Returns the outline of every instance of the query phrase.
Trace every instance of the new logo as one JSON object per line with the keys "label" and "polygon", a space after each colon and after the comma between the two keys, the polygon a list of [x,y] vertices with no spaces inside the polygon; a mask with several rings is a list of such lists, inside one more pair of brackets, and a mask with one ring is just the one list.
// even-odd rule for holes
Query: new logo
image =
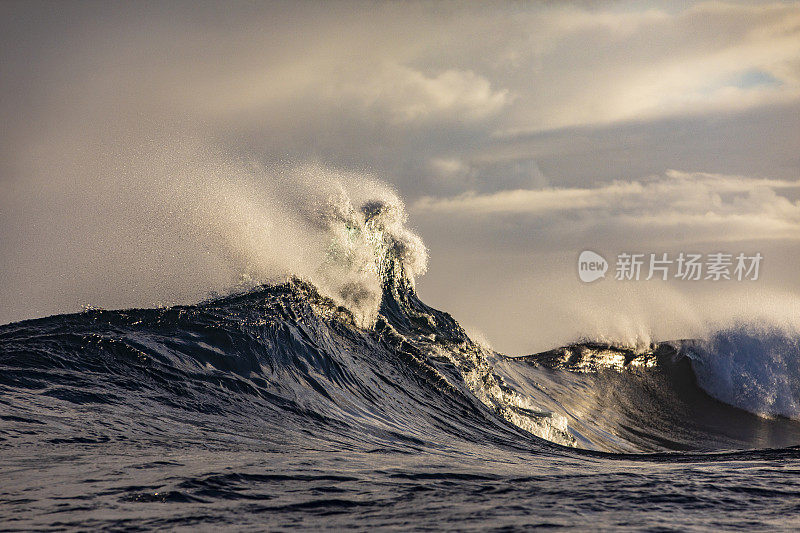
{"label": "new logo", "polygon": [[592,282],[604,277],[608,267],[607,261],[600,255],[592,251],[587,250],[580,253],[578,260],[578,273],[581,280],[586,283]]}

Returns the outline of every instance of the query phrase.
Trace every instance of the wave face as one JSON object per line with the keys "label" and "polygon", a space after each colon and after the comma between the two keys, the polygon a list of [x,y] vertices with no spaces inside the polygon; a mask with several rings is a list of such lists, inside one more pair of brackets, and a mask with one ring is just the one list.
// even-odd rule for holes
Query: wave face
{"label": "wave face", "polygon": [[449,315],[433,310],[420,302],[406,281],[393,285],[372,328],[362,329],[350,311],[318,293],[312,285],[295,278],[286,283],[196,305],[150,310],[107,311],[95,310],[8,325],[1,330],[3,372],[0,383],[22,397],[14,405],[24,410],[28,395],[58,400],[52,406],[46,400],[37,407],[58,412],[63,402],[170,413],[177,419],[246,415],[259,420],[293,420],[298,429],[312,422],[321,431],[379,441],[419,443],[459,437],[479,441],[507,438],[512,442],[521,435],[514,424],[557,442],[572,444],[572,438],[546,415],[521,416],[505,404],[514,393],[500,390],[488,362],[486,350],[473,343]]}
{"label": "wave face", "polygon": [[[757,523],[781,527],[800,514],[795,504],[800,485],[786,478],[786,468],[800,470],[800,424],[797,420],[797,345],[790,335],[727,329],[708,339],[657,344],[644,351],[593,343],[581,343],[535,355],[510,359],[473,342],[451,316],[422,303],[414,290],[413,274],[424,268],[424,246],[402,227],[403,214],[393,203],[372,201],[324,219],[338,234],[315,281],[345,270],[349,283],[327,282],[325,290],[298,278],[191,305],[157,309],[97,310],[26,321],[0,327],[0,445],[3,455],[0,517],[14,528],[149,528],[238,526],[315,529],[321,527],[460,527],[469,522],[477,528],[534,525],[586,527],[656,527],[666,519],[677,527],[696,525],[709,505],[720,511],[721,527]],[[742,466],[759,471],[755,481]]]}

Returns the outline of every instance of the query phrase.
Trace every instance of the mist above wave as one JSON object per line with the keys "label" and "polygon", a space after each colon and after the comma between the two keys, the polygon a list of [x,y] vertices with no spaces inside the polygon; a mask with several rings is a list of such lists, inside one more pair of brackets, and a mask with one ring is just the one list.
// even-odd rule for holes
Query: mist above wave
{"label": "mist above wave", "polygon": [[57,163],[58,168],[38,168],[41,180],[32,179],[17,191],[18,203],[10,208],[26,243],[10,270],[26,273],[14,284],[19,296],[6,319],[19,319],[50,313],[74,311],[85,305],[104,307],[146,307],[195,302],[213,294],[224,294],[295,276],[311,281],[325,295],[350,309],[361,325],[369,325],[376,317],[385,278],[396,262],[409,283],[426,269],[427,251],[420,238],[407,228],[404,202],[389,186],[365,172],[344,172],[313,163],[263,164],[235,157],[198,142],[159,140],[109,143],[100,151]]}

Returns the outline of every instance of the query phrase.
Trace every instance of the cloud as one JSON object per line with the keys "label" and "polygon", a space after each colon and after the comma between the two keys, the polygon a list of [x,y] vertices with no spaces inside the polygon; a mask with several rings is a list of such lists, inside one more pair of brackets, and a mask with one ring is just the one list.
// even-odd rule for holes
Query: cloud
{"label": "cloud", "polygon": [[[798,116],[800,77],[800,4],[703,3],[685,6],[656,2],[644,9],[616,4],[562,3],[494,6],[490,9],[477,3],[441,6],[380,3],[365,11],[356,4],[247,4],[235,8],[174,3],[168,8],[141,6],[95,9],[67,5],[58,16],[42,8],[13,5],[3,20],[2,76],[7,85],[0,111],[8,127],[2,143],[11,155],[54,134],[72,138],[76,130],[96,130],[127,115],[137,122],[175,120],[185,129],[207,132],[235,151],[254,151],[266,158],[318,159],[353,169],[370,168],[391,178],[406,197],[448,192],[431,160],[458,159],[471,167],[463,186],[482,191],[527,186],[525,173],[514,169],[535,160],[549,180],[558,184],[579,174],[591,180],[602,174],[638,176],[645,162],[662,158],[645,172],[680,166],[715,172],[752,172],[750,161],[773,159],[757,170],[766,175],[785,174],[789,158],[755,147],[729,164],[716,154],[740,151],[742,125],[758,112],[763,116],[783,105],[786,117]],[[537,138],[501,162],[500,157],[517,143],[546,132],[643,124],[647,136],[663,127],[665,117],[695,123],[670,127],[670,146],[616,138],[616,131],[587,147],[595,157],[583,162]],[[731,122],[721,138],[697,131],[697,117]],[[774,134],[789,150],[797,147],[796,125],[787,117]],[[621,151],[635,143],[637,150],[606,165],[601,151],[615,139]],[[699,157],[688,162],[674,155],[689,136]],[[568,148],[583,142],[585,132],[565,133]],[[478,160],[493,150],[492,168]],[[0,168],[14,165],[0,160]]]}
{"label": "cloud", "polygon": [[429,75],[407,66],[389,62],[379,65],[372,65],[370,60],[356,68],[332,68],[335,64],[320,62],[303,58],[294,63],[263,67],[246,68],[239,72],[232,72],[224,82],[201,82],[197,88],[189,89],[191,105],[210,105],[209,110],[224,115],[252,112],[262,113],[280,102],[288,103],[306,100],[329,108],[348,107],[354,114],[372,114],[377,118],[399,125],[428,120],[458,121],[483,119],[500,111],[512,100],[508,90],[494,88],[486,78],[470,70],[445,69]]}
{"label": "cloud", "polygon": [[473,173],[469,165],[463,161],[457,158],[439,157],[441,158],[434,158],[429,161],[429,166],[436,175],[444,179],[462,178]]}
{"label": "cloud", "polygon": [[[697,4],[672,13],[662,10],[616,12],[612,9],[582,10],[569,6],[553,10],[540,19],[545,31],[533,58],[526,59],[539,67],[528,76],[521,76],[518,82],[527,84],[533,89],[524,93],[515,109],[514,118],[494,134],[508,136],[571,126],[609,124],[622,121],[638,121],[670,116],[736,111],[800,99],[800,5],[795,3],[750,5],[712,2]],[[760,73],[761,83],[741,83],[754,73]]]}
{"label": "cloud", "polygon": [[421,72],[402,65],[386,65],[374,74],[358,81],[345,84],[339,89],[344,97],[353,97],[359,100],[364,107],[377,109],[389,115],[393,122],[404,123],[431,118],[463,120],[477,120],[495,113],[502,109],[511,99],[507,90],[494,90],[487,79],[469,70],[464,71],[449,69],[434,75],[427,76]]}
{"label": "cloud", "polygon": [[461,218],[514,217],[519,220],[525,220],[541,234],[541,227],[546,226],[552,232],[577,234],[601,226],[616,236],[647,228],[653,238],[664,237],[678,232],[684,243],[701,240],[731,241],[753,239],[800,239],[800,201],[791,201],[785,194],[800,191],[800,182],[671,170],[662,175],[631,181],[615,181],[598,187],[576,188],[519,189],[486,194],[466,193],[450,198],[423,197],[415,202],[412,209],[421,215],[435,215]]}

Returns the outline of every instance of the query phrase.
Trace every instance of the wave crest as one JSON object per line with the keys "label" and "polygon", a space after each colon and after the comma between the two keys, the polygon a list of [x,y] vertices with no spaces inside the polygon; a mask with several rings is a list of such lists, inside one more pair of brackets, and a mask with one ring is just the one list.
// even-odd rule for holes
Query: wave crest
{"label": "wave crest", "polygon": [[327,196],[315,213],[316,220],[329,237],[325,259],[310,277],[325,293],[355,313],[361,326],[371,326],[376,321],[384,290],[396,290],[396,285],[407,285],[413,288],[415,277],[424,273],[427,267],[427,250],[420,237],[406,227],[407,215],[402,201],[392,192],[380,191],[380,196],[368,196],[366,200],[362,200],[347,190],[345,184],[338,180],[332,183],[336,190]]}
{"label": "wave crest", "polygon": [[686,354],[690,357],[699,385],[714,398],[752,413],[767,417],[780,416],[800,420],[800,341],[798,337],[780,329],[749,326],[730,327],[717,332],[705,339],[688,343],[684,349]]}

